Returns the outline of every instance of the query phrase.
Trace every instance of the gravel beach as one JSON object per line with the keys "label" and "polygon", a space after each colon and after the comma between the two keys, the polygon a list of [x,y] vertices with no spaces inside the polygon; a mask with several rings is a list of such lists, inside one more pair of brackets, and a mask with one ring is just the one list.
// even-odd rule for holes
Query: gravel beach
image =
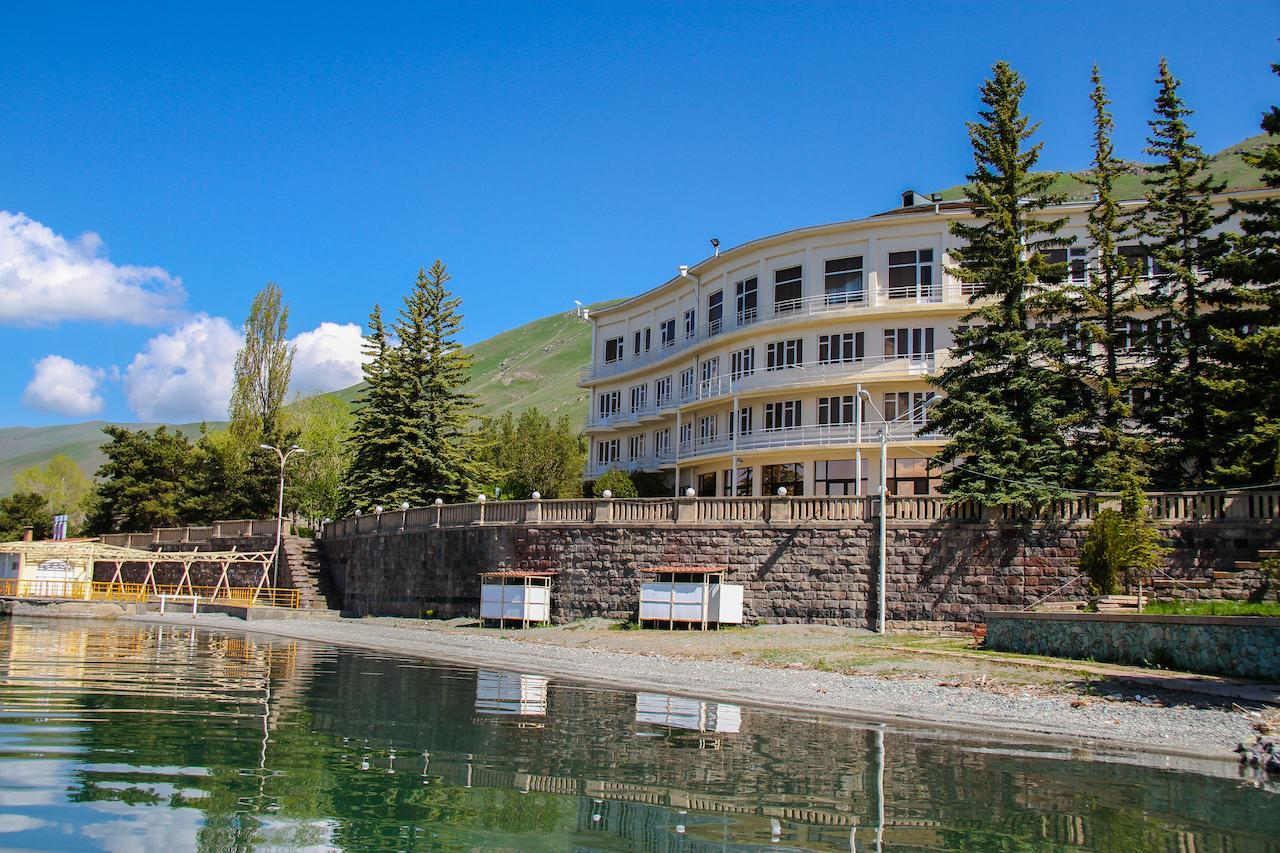
{"label": "gravel beach", "polygon": [[1176,765],[1176,756],[1234,761],[1233,747],[1254,737],[1258,711],[1220,703],[1215,708],[1185,695],[1089,697],[1063,692],[1012,689],[999,692],[922,677],[884,677],[748,664],[729,659],[705,660],[541,642],[441,629],[416,620],[388,618],[342,619],[242,620],[214,614],[197,616],[127,616],[123,621],[174,624],[269,635],[485,667],[541,674],[599,686],[657,691],[824,716],[918,726],[987,738],[1008,733],[1014,741],[1042,741],[1132,751],[1150,763],[1165,755]]}

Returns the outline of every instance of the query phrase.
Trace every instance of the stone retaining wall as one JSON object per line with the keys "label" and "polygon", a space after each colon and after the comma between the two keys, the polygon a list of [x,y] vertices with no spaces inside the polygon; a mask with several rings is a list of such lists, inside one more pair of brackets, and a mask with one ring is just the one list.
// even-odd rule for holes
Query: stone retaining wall
{"label": "stone retaining wall", "polygon": [[1280,681],[1280,618],[1234,617],[1207,617],[1123,614],[1013,613],[989,612],[987,618],[986,646],[1001,651],[1074,658],[1138,665],[1154,665],[1178,670]]}
{"label": "stone retaining wall", "polygon": [[[878,530],[876,522],[672,525],[640,524],[505,524],[411,529],[326,537],[322,544],[345,609],[359,614],[434,615],[477,615],[480,571],[518,567],[551,568],[560,572],[553,584],[553,619],[559,623],[588,617],[627,618],[636,615],[641,568],[672,564],[729,566],[729,582],[743,584],[747,621],[812,622],[866,628],[876,623]],[[1058,596],[1052,593],[1077,576],[1076,561],[1088,522],[936,521],[891,522],[887,537],[887,622],[896,627],[964,627],[979,622],[991,607],[1021,608],[1049,595],[1049,601],[1079,597],[1083,584],[1077,583]],[[1170,568],[1185,576],[1201,576],[1275,539],[1274,527],[1264,522],[1224,522],[1195,522],[1195,530],[1174,530]]]}

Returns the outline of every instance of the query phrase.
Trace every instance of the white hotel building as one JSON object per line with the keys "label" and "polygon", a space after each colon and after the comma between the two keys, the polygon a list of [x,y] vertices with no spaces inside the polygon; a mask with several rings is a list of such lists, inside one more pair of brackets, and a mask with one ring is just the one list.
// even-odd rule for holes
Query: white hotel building
{"label": "white hotel building", "polygon": [[[945,366],[959,318],[968,311],[969,288],[944,272],[957,241],[950,233],[951,222],[972,217],[965,203],[936,203],[907,192],[900,208],[859,220],[809,227],[758,239],[710,257],[646,293],[593,313],[592,361],[579,381],[590,393],[588,480],[614,469],[665,473],[675,494],[692,487],[702,496],[775,494],[780,486],[797,495],[873,494],[878,486],[880,433],[889,435],[887,481],[889,493],[903,495],[937,493],[941,474],[928,460],[946,440],[927,429],[927,409],[936,392],[925,378]],[[1060,250],[1074,277],[1085,276],[1087,200],[1064,204],[1052,214],[1070,218],[1063,236],[1076,236],[1078,248]]]}

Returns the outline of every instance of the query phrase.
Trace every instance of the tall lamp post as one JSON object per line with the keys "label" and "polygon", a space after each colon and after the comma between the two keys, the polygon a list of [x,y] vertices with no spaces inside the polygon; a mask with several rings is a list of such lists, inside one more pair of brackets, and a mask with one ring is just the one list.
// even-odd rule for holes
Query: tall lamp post
{"label": "tall lamp post", "polygon": [[278,572],[282,537],[283,515],[283,501],[285,478],[285,466],[289,457],[296,453],[306,453],[304,449],[295,444],[290,447],[287,451],[283,451],[277,447],[267,444],[260,444],[261,449],[274,451],[280,459],[280,471],[277,516],[277,531],[274,557],[273,562],[273,589],[278,589]]}

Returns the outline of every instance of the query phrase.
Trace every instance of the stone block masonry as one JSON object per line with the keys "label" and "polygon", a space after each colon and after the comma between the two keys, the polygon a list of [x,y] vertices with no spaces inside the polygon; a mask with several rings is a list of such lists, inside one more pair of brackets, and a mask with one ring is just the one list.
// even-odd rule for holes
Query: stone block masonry
{"label": "stone block masonry", "polygon": [[[730,566],[729,582],[743,584],[747,620],[774,623],[812,622],[866,628],[875,623],[877,525],[858,521],[841,525],[780,527],[725,524],[687,527],[630,525],[502,525],[398,531],[324,539],[326,555],[345,609],[360,614],[460,616],[477,614],[480,571],[519,566],[548,567],[559,571],[553,585],[553,615],[557,623],[591,617],[629,619],[637,613],[641,568],[668,564]],[[1085,525],[934,522],[889,528],[886,595],[889,623],[901,627],[958,627],[980,621],[985,610],[995,606],[1020,607],[1049,595],[1076,576],[1075,561]]]}
{"label": "stone block masonry", "polygon": [[1234,617],[1202,617],[1124,614],[1007,613],[989,612],[986,644],[995,650],[1139,665],[1155,665],[1177,670],[1280,681],[1280,618]]}

